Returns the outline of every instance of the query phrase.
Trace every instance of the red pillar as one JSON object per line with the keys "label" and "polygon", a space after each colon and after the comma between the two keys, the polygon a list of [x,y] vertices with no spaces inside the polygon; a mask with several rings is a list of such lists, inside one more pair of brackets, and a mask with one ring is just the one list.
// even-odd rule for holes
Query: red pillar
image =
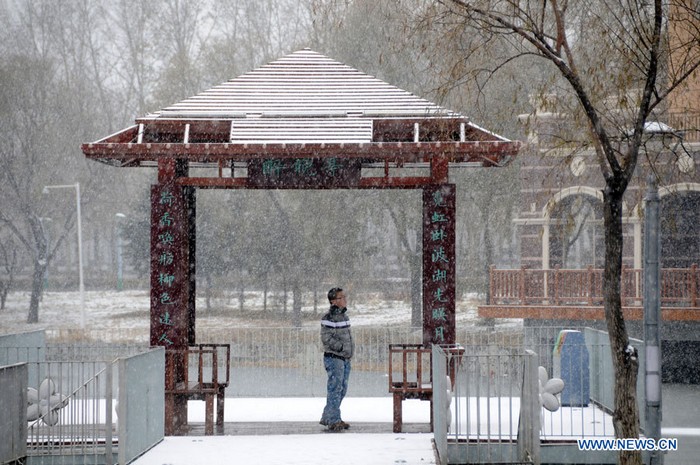
{"label": "red pillar", "polygon": [[454,184],[439,184],[423,188],[423,343],[427,346],[431,344],[454,344],[456,339],[455,304],[455,275],[456,271],[455,260],[455,214],[456,192]]}
{"label": "red pillar", "polygon": [[165,423],[166,435],[176,434],[187,421],[187,406],[186,399],[170,393],[187,378],[187,365],[184,352],[187,346],[195,343],[194,326],[194,245],[195,241],[194,234],[194,189],[181,187],[176,182],[176,178],[186,174],[186,167],[172,159],[159,162],[159,182],[151,189],[151,263],[150,342],[152,346],[164,346],[166,350],[166,369],[165,378],[166,388]]}

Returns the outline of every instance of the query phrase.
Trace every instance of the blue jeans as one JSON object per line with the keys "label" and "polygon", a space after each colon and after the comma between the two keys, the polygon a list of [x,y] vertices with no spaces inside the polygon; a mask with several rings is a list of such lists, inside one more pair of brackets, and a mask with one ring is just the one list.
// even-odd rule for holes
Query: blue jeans
{"label": "blue jeans", "polygon": [[348,385],[348,380],[351,368],[350,360],[344,360],[327,356],[324,356],[324,366],[328,374],[327,389],[327,402],[322,414],[321,421],[330,425],[341,421],[340,405],[346,394]]}

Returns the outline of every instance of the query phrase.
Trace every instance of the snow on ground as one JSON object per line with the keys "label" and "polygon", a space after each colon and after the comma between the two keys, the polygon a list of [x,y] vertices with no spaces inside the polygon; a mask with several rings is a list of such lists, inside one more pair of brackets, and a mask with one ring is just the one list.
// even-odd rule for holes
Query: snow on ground
{"label": "snow on ground", "polygon": [[[378,434],[354,433],[350,430],[339,433],[328,433],[319,425],[319,434],[297,434],[293,435],[168,437],[135,461],[133,465],[216,465],[225,463],[238,464],[295,465],[393,465],[435,465],[435,460],[432,445],[432,434],[424,433],[399,434],[387,433]],[[323,398],[226,398],[226,422],[233,421],[283,421],[316,422],[325,402]],[[379,422],[388,423],[392,421],[392,397],[378,398],[346,398],[342,406],[343,418],[350,423]],[[403,418],[405,422],[429,423],[429,403],[416,400],[408,400],[403,403]],[[188,406],[188,422],[204,422],[204,402],[191,401]]]}
{"label": "snow on ground", "polygon": [[431,445],[431,434],[373,434],[323,433],[323,435],[234,436],[184,437],[167,437],[153,449],[134,461],[133,465],[209,465],[232,464],[297,465],[432,465],[436,464]]}
{"label": "snow on ground", "polygon": [[[225,422],[318,422],[326,401],[325,397],[293,397],[242,398],[236,397],[227,397],[225,401]],[[343,420],[351,423],[355,422],[370,423],[391,423],[393,419],[393,397],[348,397],[344,399],[341,410]],[[418,400],[404,400],[402,409],[403,421],[407,423],[430,423],[430,403]],[[204,422],[205,414],[205,403],[200,401],[188,401],[188,422]],[[319,424],[319,431],[323,429]]]}
{"label": "snow on ground", "polygon": [[[80,312],[80,292],[45,292],[39,310],[39,324],[26,324],[29,304],[29,292],[14,292],[9,295],[0,325],[0,334],[14,333],[42,329],[67,330],[79,330],[83,317],[86,329],[108,329],[125,334],[149,334],[149,306],[150,298],[148,290],[102,291],[86,291],[84,312]],[[282,317],[275,321],[270,321],[269,314],[280,316],[282,312],[280,300],[275,297],[268,297],[268,313],[263,312],[263,298],[261,293],[246,293],[242,312],[236,294],[212,299],[212,309],[208,310],[203,296],[197,298],[197,329],[215,328],[219,329],[268,326],[275,325],[282,327],[290,325],[289,318]],[[381,294],[354,295],[350,293],[348,307],[351,320],[354,326],[410,325],[410,302],[401,300],[385,300]],[[478,325],[477,306],[480,302],[479,296],[470,293],[457,301],[457,327]],[[327,303],[319,301],[316,315],[311,303],[302,309],[304,326],[317,327],[320,316],[326,309]],[[288,305],[288,312],[291,312],[291,301]],[[501,324],[513,324],[504,320]]]}

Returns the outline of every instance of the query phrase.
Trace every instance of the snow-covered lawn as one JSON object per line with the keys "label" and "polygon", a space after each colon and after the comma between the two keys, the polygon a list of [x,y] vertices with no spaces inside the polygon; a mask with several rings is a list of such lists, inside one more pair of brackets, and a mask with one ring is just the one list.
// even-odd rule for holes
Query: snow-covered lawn
{"label": "snow-covered lawn", "polygon": [[[130,290],[112,291],[86,291],[84,313],[80,308],[80,296],[78,292],[45,292],[39,310],[39,324],[26,324],[30,295],[26,292],[14,292],[9,295],[6,308],[0,320],[0,334],[46,329],[60,331],[79,331],[84,316],[86,330],[109,330],[127,339],[133,336],[137,339],[148,334],[150,321],[149,311],[150,299],[148,290]],[[239,309],[239,302],[236,294],[215,299],[212,304],[212,310],[207,310],[204,297],[197,297],[197,330],[218,329],[270,326],[291,326],[290,318],[282,315],[281,304],[277,298],[268,298],[268,312],[263,313],[263,298],[261,293],[246,293],[243,313]],[[401,300],[385,300],[381,294],[354,295],[350,292],[349,314],[354,326],[410,326],[410,302]],[[471,326],[478,323],[477,308],[479,296],[469,294],[457,301],[457,327]],[[304,326],[316,327],[321,313],[326,310],[326,303],[319,301],[317,315],[313,313],[313,306],[310,302],[302,308]],[[513,324],[504,320],[498,324]],[[291,301],[287,311],[291,313]],[[278,316],[271,320],[270,314]]]}

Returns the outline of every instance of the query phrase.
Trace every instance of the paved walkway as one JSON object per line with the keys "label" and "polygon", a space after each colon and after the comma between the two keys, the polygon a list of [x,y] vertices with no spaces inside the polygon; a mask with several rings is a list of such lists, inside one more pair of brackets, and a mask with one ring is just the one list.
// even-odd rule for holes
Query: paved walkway
{"label": "paved walkway", "polygon": [[662,437],[678,438],[678,450],[666,454],[664,460],[665,465],[695,465],[700,464],[700,386],[696,385],[664,384],[662,388]]}
{"label": "paved walkway", "polygon": [[429,402],[404,401],[404,433],[396,434],[392,433],[392,398],[346,398],[343,403],[343,419],[352,424],[350,429],[333,434],[317,422],[325,402],[325,398],[256,398],[252,399],[226,398],[224,436],[204,436],[204,402],[191,402],[188,407],[189,427],[188,436],[168,437],[134,462],[134,465],[216,465],[224,463],[238,464],[283,465],[435,465],[435,460],[429,424]]}
{"label": "paved walkway", "polygon": [[[339,433],[329,433],[312,418],[317,418],[323,399],[286,399],[288,417],[279,412],[279,405],[268,401],[255,406],[255,411],[242,412],[239,403],[227,400],[227,417],[224,436],[204,436],[204,424],[198,421],[191,421],[189,437],[169,437],[134,462],[135,465],[215,465],[219,463],[306,465],[338,465],[373,464],[435,465],[431,434],[427,422],[427,403],[409,403],[405,417],[409,422],[404,424],[404,434],[393,434],[390,417],[390,399],[380,399],[377,405],[357,402],[361,399],[348,399],[347,411],[355,413],[357,419],[345,418],[353,424],[349,430]],[[678,451],[666,453],[664,460],[666,465],[697,465],[700,461],[700,385],[665,385],[662,392],[663,411],[662,436],[678,439]],[[379,421],[367,421],[370,413],[382,416]],[[230,422],[229,414],[237,418]],[[200,401],[197,408],[204,408]],[[263,421],[275,417],[274,421]]]}
{"label": "paved walkway", "polygon": [[[406,433],[364,432],[365,429],[376,430],[376,425],[369,428],[365,425],[352,425],[350,430],[339,433],[323,432],[311,424],[283,425],[271,429],[269,424],[253,428],[244,424],[233,428],[242,427],[243,434],[224,436],[195,436],[167,437],[152,449],[132,463],[136,465],[217,465],[221,464],[284,465],[436,465],[432,443],[432,434],[418,433]],[[290,434],[291,427],[297,429],[303,434]],[[313,427],[317,433],[310,433]]]}

